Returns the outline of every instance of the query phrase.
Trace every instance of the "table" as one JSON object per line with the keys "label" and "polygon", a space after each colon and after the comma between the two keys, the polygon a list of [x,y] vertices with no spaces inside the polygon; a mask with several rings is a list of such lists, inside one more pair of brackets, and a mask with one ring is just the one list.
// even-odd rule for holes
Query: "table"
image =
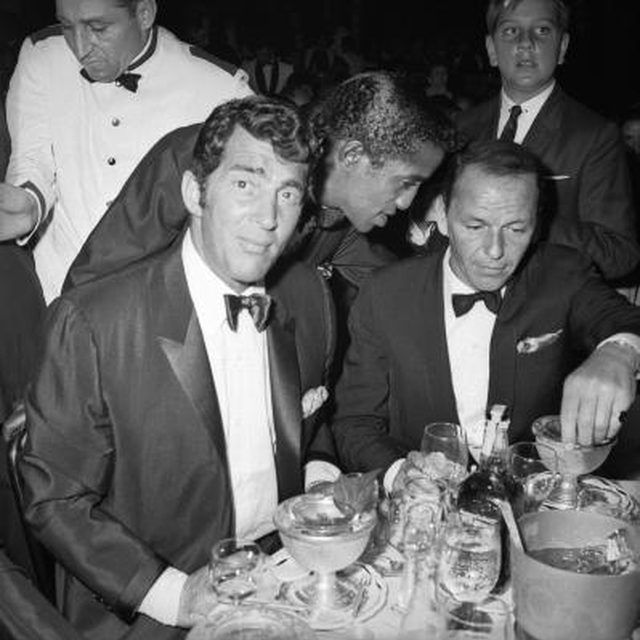
{"label": "table", "polygon": [[[387,601],[382,609],[369,619],[343,630],[315,632],[318,640],[397,640],[402,621],[402,614],[395,606],[400,588],[400,576],[387,576],[385,579],[388,589]],[[640,480],[623,480],[617,482],[631,495],[640,501]],[[202,640],[202,634],[200,628],[196,627],[187,635],[187,640]],[[630,640],[640,640],[640,628],[638,628]]]}

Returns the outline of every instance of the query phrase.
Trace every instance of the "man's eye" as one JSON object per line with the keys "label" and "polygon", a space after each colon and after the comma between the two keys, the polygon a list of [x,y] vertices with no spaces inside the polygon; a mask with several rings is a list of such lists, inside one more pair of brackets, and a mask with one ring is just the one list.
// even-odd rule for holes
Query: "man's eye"
{"label": "man's eye", "polygon": [[502,28],[501,33],[502,37],[506,39],[511,39],[516,37],[518,32],[518,28],[511,26],[506,27]]}
{"label": "man's eye", "polygon": [[299,191],[295,189],[291,189],[289,190],[284,190],[279,193],[279,198],[286,203],[292,205],[299,204],[301,201],[301,195]]}
{"label": "man's eye", "polygon": [[540,26],[535,29],[536,36],[537,35],[542,37],[546,37],[550,35],[552,31],[551,27],[544,25],[546,26]]}
{"label": "man's eye", "polygon": [[235,187],[240,190],[246,190],[248,186],[248,182],[245,180],[236,180],[235,183]]}
{"label": "man's eye", "polygon": [[482,225],[476,224],[467,224],[466,227],[469,231],[470,230],[474,231],[482,229]]}

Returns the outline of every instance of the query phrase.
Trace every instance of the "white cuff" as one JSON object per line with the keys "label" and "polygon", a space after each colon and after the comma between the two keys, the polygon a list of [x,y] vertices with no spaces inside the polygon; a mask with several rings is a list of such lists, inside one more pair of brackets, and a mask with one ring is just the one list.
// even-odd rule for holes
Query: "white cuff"
{"label": "white cuff", "polygon": [[308,491],[311,486],[320,482],[335,482],[341,474],[340,470],[334,464],[321,460],[313,460],[305,463],[305,491]]}
{"label": "white cuff", "polygon": [[26,235],[16,239],[16,243],[20,246],[26,245],[31,239],[38,229],[44,217],[44,199],[37,187],[30,182],[20,185],[36,202],[38,209],[38,217],[36,222],[32,229]]}
{"label": "white cuff", "polygon": [[405,461],[405,457],[397,460],[389,467],[384,476],[383,485],[385,489],[388,494],[392,493],[394,481],[402,465]]}
{"label": "white cuff", "polygon": [[165,625],[175,626],[177,622],[181,595],[188,576],[187,574],[172,567],[168,567],[157,579],[145,596],[138,611]]}

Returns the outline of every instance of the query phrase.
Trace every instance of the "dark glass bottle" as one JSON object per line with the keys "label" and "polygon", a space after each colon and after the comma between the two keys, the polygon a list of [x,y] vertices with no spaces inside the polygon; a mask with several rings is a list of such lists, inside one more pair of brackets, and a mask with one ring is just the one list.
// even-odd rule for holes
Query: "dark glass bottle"
{"label": "dark glass bottle", "polygon": [[496,501],[512,501],[515,497],[515,485],[508,472],[507,461],[508,437],[507,433],[509,421],[506,417],[506,406],[494,404],[486,423],[478,469],[469,475],[460,486],[457,501],[458,509],[498,523],[501,527],[502,555],[500,576],[493,592],[500,593],[506,588],[509,578],[509,541],[507,529],[502,517],[500,508]]}

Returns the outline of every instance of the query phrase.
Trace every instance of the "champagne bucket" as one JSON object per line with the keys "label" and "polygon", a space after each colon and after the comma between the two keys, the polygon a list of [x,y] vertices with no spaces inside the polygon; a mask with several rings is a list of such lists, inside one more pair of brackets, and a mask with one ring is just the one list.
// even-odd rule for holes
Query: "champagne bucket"
{"label": "champagne bucket", "polygon": [[[620,575],[596,575],[582,574],[553,567],[523,553],[511,545],[511,571],[516,618],[521,637],[537,640],[628,640],[637,624],[640,607],[640,573],[639,569]],[[603,542],[609,534],[621,527],[626,527],[631,546],[636,551],[640,549],[640,531],[628,523],[606,516],[590,512],[570,511],[544,511],[525,515],[518,521],[526,548],[532,550],[553,547],[578,548]]]}

